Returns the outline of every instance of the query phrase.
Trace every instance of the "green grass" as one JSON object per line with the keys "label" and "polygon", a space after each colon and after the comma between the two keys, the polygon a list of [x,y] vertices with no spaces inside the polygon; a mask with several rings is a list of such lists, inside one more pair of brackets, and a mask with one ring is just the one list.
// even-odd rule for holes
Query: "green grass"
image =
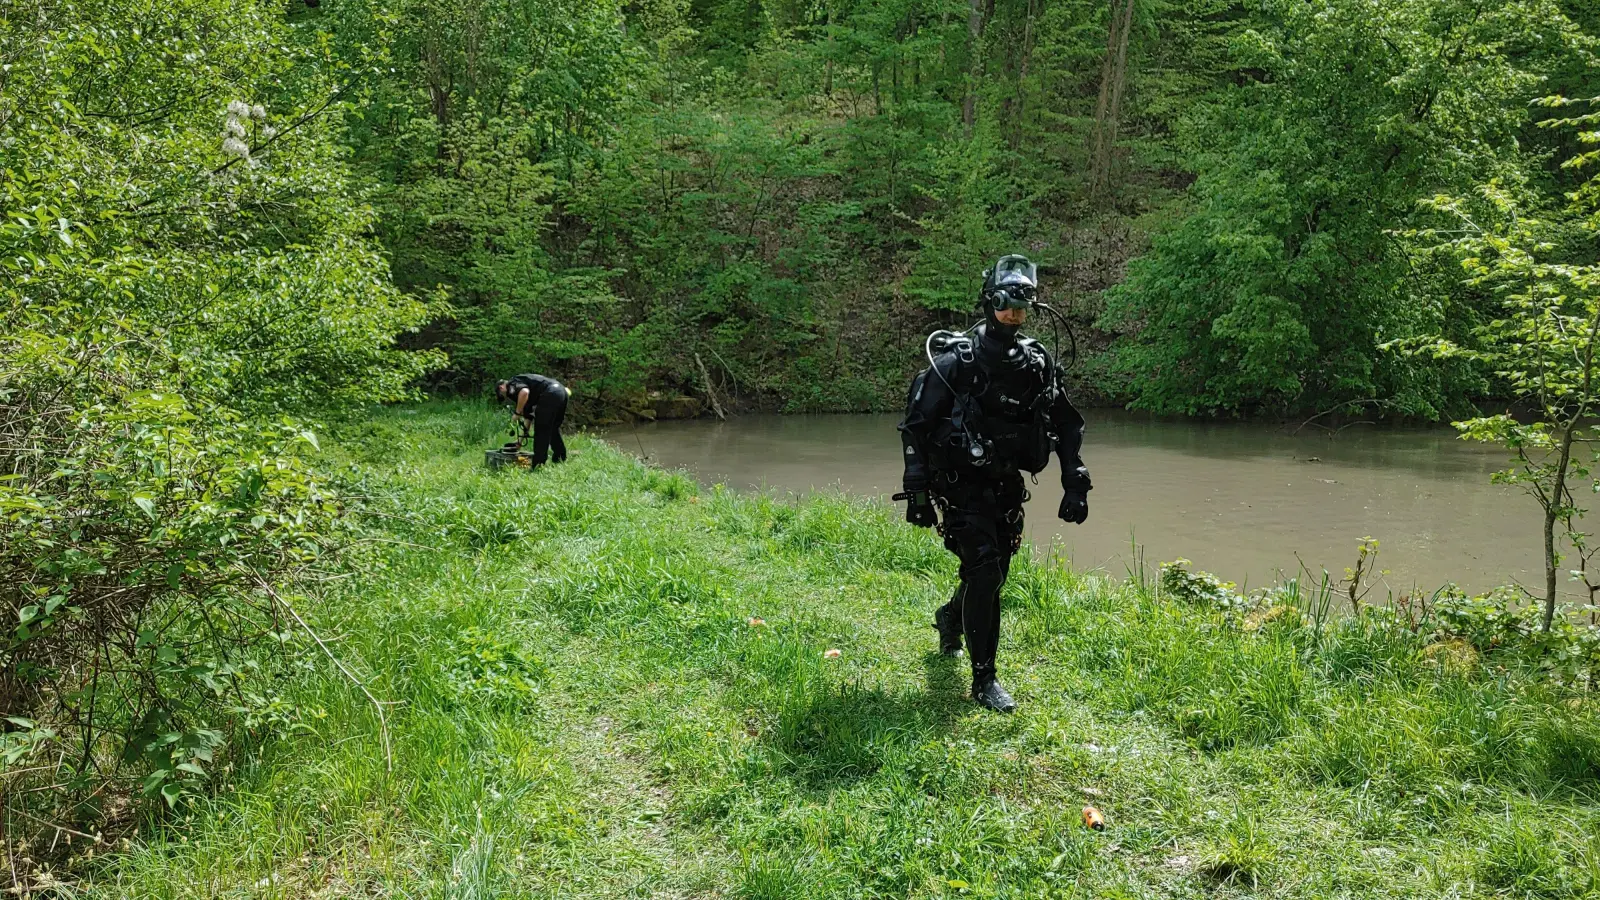
{"label": "green grass", "polygon": [[[1294,623],[1243,632],[1217,613],[1166,601],[1130,585],[1021,559],[1008,589],[1000,671],[1022,706],[1007,718],[968,703],[965,666],[938,657],[929,621],[953,584],[953,562],[931,536],[873,503],[832,495],[798,501],[699,489],[685,477],[648,468],[594,440],[574,439],[571,463],[529,475],[480,468],[497,423],[487,412],[427,405],[346,428],[341,460],[390,517],[351,578],[333,583],[310,606],[320,631],[388,706],[395,767],[388,772],[372,706],[317,657],[282,679],[281,693],[309,734],[283,736],[238,759],[233,785],[184,817],[151,826],[127,849],[78,866],[76,895],[162,897],[885,897],[1589,897],[1600,892],[1600,703],[1559,693],[1533,678],[1481,668],[1448,674],[1418,659],[1422,639],[1351,619],[1316,640]],[[1079,821],[1085,802],[1104,809],[1109,829],[1091,833]]]}

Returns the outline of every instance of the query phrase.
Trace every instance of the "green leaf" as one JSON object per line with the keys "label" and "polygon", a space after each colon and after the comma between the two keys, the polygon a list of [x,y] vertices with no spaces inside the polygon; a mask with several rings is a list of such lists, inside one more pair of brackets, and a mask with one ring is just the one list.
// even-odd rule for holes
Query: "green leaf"
{"label": "green leaf", "polygon": [[159,768],[150,772],[143,781],[141,789],[145,794],[154,794],[169,779],[172,773],[169,769]]}
{"label": "green leaf", "polygon": [[155,520],[155,503],[150,497],[141,495],[133,498],[135,504],[151,519]]}

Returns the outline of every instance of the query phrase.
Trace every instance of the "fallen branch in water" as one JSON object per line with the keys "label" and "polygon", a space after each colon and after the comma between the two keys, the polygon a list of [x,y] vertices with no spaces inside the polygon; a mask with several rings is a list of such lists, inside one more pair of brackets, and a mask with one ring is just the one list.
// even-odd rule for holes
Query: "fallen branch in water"
{"label": "fallen branch in water", "polygon": [[1347,401],[1323,411],[1319,412],[1302,422],[1291,432],[1291,436],[1296,435],[1308,425],[1314,425],[1336,435],[1343,430],[1353,425],[1368,424],[1376,424],[1371,421],[1364,421],[1349,423],[1336,429],[1324,425],[1316,424],[1316,420],[1335,413],[1346,408],[1370,405],[1383,406],[1387,405],[1388,401],[1376,398],[1368,399]]}
{"label": "fallen branch in water", "polygon": [[717,398],[707,368],[697,351],[694,356],[706,385],[707,395],[711,402],[714,411],[719,420],[725,421],[726,417],[722,408]]}

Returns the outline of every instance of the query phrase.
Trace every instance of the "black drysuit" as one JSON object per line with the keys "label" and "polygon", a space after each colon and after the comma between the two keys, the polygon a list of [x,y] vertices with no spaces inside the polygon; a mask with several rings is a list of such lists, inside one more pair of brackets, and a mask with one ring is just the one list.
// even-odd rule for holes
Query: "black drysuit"
{"label": "black drysuit", "polygon": [[[522,374],[507,380],[507,398],[515,414],[524,418],[532,423],[534,445],[531,466],[536,467],[552,459],[558,463],[566,460],[568,453],[559,430],[567,409],[569,394],[567,388],[556,380],[536,374]],[[519,395],[524,388],[530,392],[525,402],[519,408]]]}
{"label": "black drysuit", "polygon": [[[1080,455],[1085,422],[1061,388],[1061,372],[1042,346],[1028,338],[1007,338],[982,325],[975,340],[959,342],[934,358],[937,371],[926,370],[913,381],[901,430],[904,453],[904,490],[912,493],[927,491],[943,516],[939,529],[946,547],[960,559],[960,583],[952,599],[939,613],[939,618],[962,623],[975,680],[993,677],[1000,625],[1000,592],[1023,535],[1023,503],[1028,498],[1021,472],[1036,473],[1046,467],[1051,450],[1060,457],[1063,490],[1082,499],[1092,485]],[[975,465],[970,446],[975,441],[983,450],[984,465]]]}

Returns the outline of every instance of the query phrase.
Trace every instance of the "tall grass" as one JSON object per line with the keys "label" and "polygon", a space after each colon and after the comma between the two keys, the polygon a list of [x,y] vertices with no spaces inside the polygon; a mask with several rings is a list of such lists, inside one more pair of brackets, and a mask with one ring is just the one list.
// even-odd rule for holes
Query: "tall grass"
{"label": "tall grass", "polygon": [[[1595,702],[1523,672],[1430,665],[1422,639],[1367,617],[1281,617],[1249,629],[1225,613],[1162,598],[1155,584],[1082,576],[1048,559],[1019,559],[1007,588],[1001,670],[1023,707],[1011,718],[984,713],[965,700],[964,667],[936,655],[930,611],[949,595],[954,565],[935,540],[871,502],[840,496],[742,496],[644,466],[594,440],[575,439],[572,462],[528,475],[481,470],[481,445],[494,436],[488,413],[433,405],[374,418],[347,430],[337,459],[380,511],[371,563],[318,598],[318,626],[389,708],[396,768],[386,771],[371,706],[319,661],[284,682],[278,735],[238,766],[234,785],[178,818],[149,823],[140,840],[110,857],[82,860],[71,873],[81,896],[734,897],[1349,896],[1590,896],[1598,892],[1600,721]],[[1088,832],[1078,818],[1085,803],[1106,812],[1108,831]]]}

